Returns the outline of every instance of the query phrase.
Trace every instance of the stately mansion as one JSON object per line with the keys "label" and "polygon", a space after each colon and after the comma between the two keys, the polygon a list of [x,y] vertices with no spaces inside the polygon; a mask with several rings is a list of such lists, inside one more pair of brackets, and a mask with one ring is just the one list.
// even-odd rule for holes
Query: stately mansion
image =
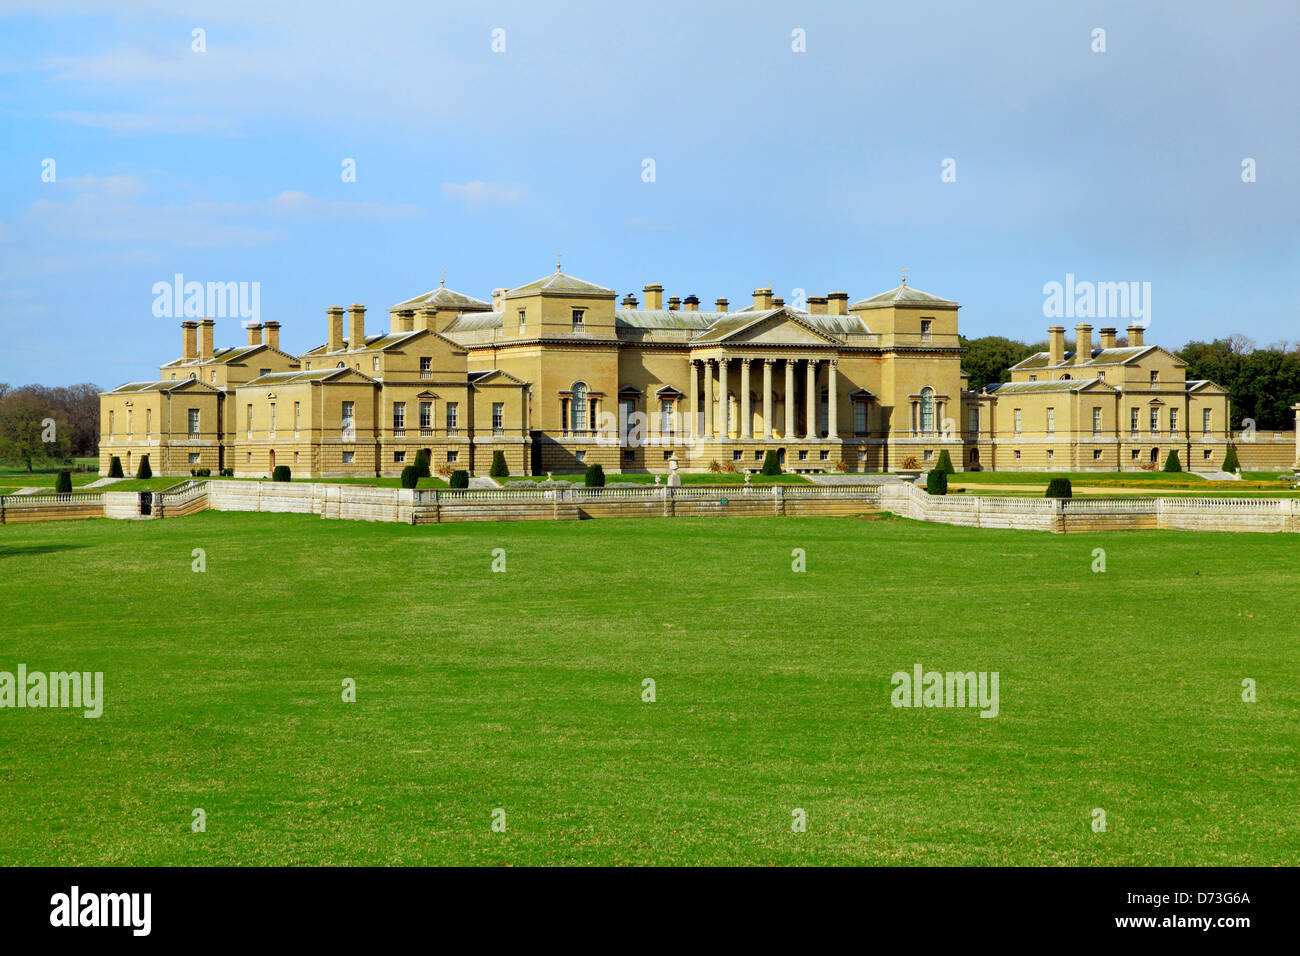
{"label": "stately mansion", "polygon": [[158,474],[187,475],[196,467],[256,477],[288,464],[295,477],[395,475],[427,448],[434,468],[486,473],[496,451],[502,450],[512,474],[575,472],[597,461],[608,471],[663,472],[674,455],[684,470],[757,470],[771,449],[789,471],[883,472],[926,468],[946,449],[957,469],[1122,470],[1160,462],[1174,449],[1186,468],[1219,468],[1230,439],[1227,394],[1213,382],[1188,380],[1180,358],[1143,340],[1143,328],[1130,325],[1123,347],[1112,327],[1076,326],[1071,348],[1060,326],[1049,328],[1049,348],[1010,369],[1010,381],[970,391],[961,370],[957,303],[906,285],[857,301],[838,291],[790,305],[762,287],[739,309],[721,298],[706,310],[695,295],[665,298],[660,284],[645,285],[639,300],[557,269],[534,283],[493,290],[490,302],[440,286],[388,309],[388,329],[376,329],[362,305],[326,309],[325,342],[297,356],[280,349],[278,321],[250,325],[245,344],[217,347],[213,319],[183,321],[180,355],[160,366],[157,378],[126,384],[102,395],[101,469],[116,455],[130,475],[145,454]]}

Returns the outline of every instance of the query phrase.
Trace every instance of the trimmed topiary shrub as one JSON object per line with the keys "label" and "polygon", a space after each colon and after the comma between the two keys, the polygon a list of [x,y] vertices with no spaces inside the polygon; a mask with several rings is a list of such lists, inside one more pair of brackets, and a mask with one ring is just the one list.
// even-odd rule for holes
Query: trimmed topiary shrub
{"label": "trimmed topiary shrub", "polygon": [[1182,472],[1182,468],[1177,451],[1171,449],[1164,465],[1164,472]]}
{"label": "trimmed topiary shrub", "polygon": [[604,487],[606,483],[606,478],[601,465],[599,463],[590,465],[587,469],[585,476],[585,485],[588,487]]}
{"label": "trimmed topiary shrub", "polygon": [[226,469],[220,469],[220,477],[233,477],[234,473],[233,468],[228,468]]}
{"label": "trimmed topiary shrub", "polygon": [[935,468],[941,471],[946,475],[953,475],[955,471],[947,449],[942,449]]}
{"label": "trimmed topiary shrub", "polygon": [[926,490],[931,495],[943,496],[947,494],[948,488],[947,473],[936,467],[928,472],[926,482]]}
{"label": "trimmed topiary shrub", "polygon": [[117,478],[124,478],[120,456],[112,456],[108,477]]}
{"label": "trimmed topiary shrub", "polygon": [[57,473],[54,489],[56,494],[62,494],[71,493],[72,487],[70,471],[64,468]]}
{"label": "trimmed topiary shrub", "polygon": [[510,472],[503,451],[499,449],[494,452],[492,463],[489,472],[491,477],[496,478],[509,476]]}
{"label": "trimmed topiary shrub", "polygon": [[763,464],[761,470],[761,474],[768,476],[780,475],[782,473],[778,455],[775,450],[768,450],[765,455]]}
{"label": "trimmed topiary shrub", "polygon": [[403,467],[400,478],[400,484],[403,489],[413,489],[417,487],[419,479],[418,468],[415,464]]}
{"label": "trimmed topiary shrub", "polygon": [[1222,467],[1223,471],[1231,473],[1240,473],[1240,466],[1235,448],[1235,446],[1229,445]]}
{"label": "trimmed topiary shrub", "polygon": [[467,470],[457,469],[452,472],[448,481],[449,487],[453,489],[465,489],[469,487],[469,474]]}
{"label": "trimmed topiary shrub", "polygon": [[1072,497],[1072,488],[1070,480],[1066,478],[1052,478],[1049,483],[1046,490],[1045,497],[1050,498],[1057,498],[1068,499]]}
{"label": "trimmed topiary shrub", "polygon": [[285,465],[278,465],[273,469],[272,476],[272,480],[278,482],[287,482],[291,481],[291,470],[289,466]]}
{"label": "trimmed topiary shrub", "polygon": [[148,455],[143,455],[140,461],[136,477],[138,479],[147,479],[152,478],[153,474],[150,464]]}
{"label": "trimmed topiary shrub", "polygon": [[428,449],[417,450],[413,467],[415,468],[417,478],[427,478],[431,477],[431,451]]}

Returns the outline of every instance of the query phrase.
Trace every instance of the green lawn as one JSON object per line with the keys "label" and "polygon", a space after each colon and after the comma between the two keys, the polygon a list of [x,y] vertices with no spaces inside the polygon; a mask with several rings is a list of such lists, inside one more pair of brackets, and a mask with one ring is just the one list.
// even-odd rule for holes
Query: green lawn
{"label": "green lawn", "polygon": [[[1145,532],[1061,536],[853,518],[624,519],[412,526],[265,514],[206,513],[162,522],[74,521],[0,527],[0,670],[103,670],[106,711],[97,721],[68,710],[0,709],[0,864],[472,864],[1294,864],[1300,839],[1300,632],[1294,624],[1300,572],[1294,535]],[[982,720],[974,709],[893,709],[890,675],[919,663],[937,670],[999,671],[1000,716]],[[1257,680],[1259,702],[1241,702],[1241,679]],[[207,811],[207,833],[190,832],[192,809]],[[791,833],[792,809],[807,811],[807,833]],[[1108,572],[1092,574],[1093,548],[1106,549]],[[791,572],[792,548],[806,550],[807,573]],[[357,680],[356,704],[339,699],[344,678]],[[1093,808],[1106,810],[1108,832],[1089,829]],[[507,832],[490,831],[493,808],[506,809]],[[642,703],[642,679],[656,680],[657,702]],[[207,572],[191,571],[193,548],[206,550]],[[506,550],[507,572],[490,572],[495,548]]]}
{"label": "green lawn", "polygon": [[[744,474],[722,472],[724,473],[680,473],[682,484],[703,485],[744,485]],[[751,484],[806,484],[810,483],[805,476],[794,474],[784,474],[768,476],[754,474],[750,476]],[[607,484],[654,484],[655,474],[606,474]],[[582,485],[584,474],[574,474],[554,475],[555,479]],[[504,478],[503,482],[541,482],[546,480],[545,476],[539,477],[521,477]],[[659,474],[661,484],[666,482],[666,476]]]}

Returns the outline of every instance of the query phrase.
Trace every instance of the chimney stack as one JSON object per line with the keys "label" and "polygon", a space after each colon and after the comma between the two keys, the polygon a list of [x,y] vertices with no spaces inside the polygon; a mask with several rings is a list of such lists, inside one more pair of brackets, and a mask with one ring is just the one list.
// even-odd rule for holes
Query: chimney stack
{"label": "chimney stack", "polygon": [[756,288],[753,293],[753,308],[757,310],[764,310],[773,308],[773,297],[771,288]]}
{"label": "chimney stack", "polygon": [[247,344],[250,346],[257,346],[262,344],[262,333],[263,327],[261,323],[250,323],[245,326],[247,333]]}
{"label": "chimney stack", "polygon": [[828,297],[824,296],[809,296],[807,300],[808,306],[808,310],[810,314],[827,314],[828,306]]}
{"label": "chimney stack", "polygon": [[1076,336],[1074,364],[1081,365],[1091,361],[1092,355],[1092,325],[1085,323],[1076,324]]}
{"label": "chimney stack", "polygon": [[264,324],[266,338],[265,343],[270,347],[279,350],[279,340],[280,322],[272,320]]}
{"label": "chimney stack", "polygon": [[1104,327],[1100,329],[1100,347],[1103,349],[1112,349],[1116,347],[1116,342],[1117,330],[1113,327]]}
{"label": "chimney stack", "polygon": [[687,311],[698,312],[699,310],[699,297],[693,294],[686,297],[684,301],[684,304]]}
{"label": "chimney stack", "polygon": [[848,315],[848,293],[844,291],[836,291],[828,294],[828,314],[835,315]]}
{"label": "chimney stack", "polygon": [[722,313],[727,313],[729,304],[727,298],[718,298],[715,303],[715,310]]}
{"label": "chimney stack", "polygon": [[643,290],[645,297],[645,308],[648,310],[657,310],[662,309],[662,297],[663,287],[659,284],[650,284],[645,286]]}
{"label": "chimney stack", "polygon": [[436,326],[436,310],[432,308],[426,307],[415,311],[414,324],[415,328],[420,329],[427,330],[431,332],[437,331]]}
{"label": "chimney stack", "polygon": [[669,310],[679,310],[680,306],[680,298],[675,296],[670,297],[668,306]]}
{"label": "chimney stack", "polygon": [[772,300],[772,306],[775,308],[780,308],[784,306],[784,299],[780,297],[774,297]]}
{"label": "chimney stack", "polygon": [[210,318],[203,318],[199,325],[199,360],[207,362],[214,358],[214,333],[215,321]]}
{"label": "chimney stack", "polygon": [[1054,366],[1062,364],[1064,360],[1064,339],[1065,331],[1063,326],[1055,325],[1048,328],[1049,342],[1049,365]]}
{"label": "chimney stack", "polygon": [[493,311],[499,312],[504,310],[505,296],[510,289],[502,287],[492,290],[492,305]]}
{"label": "chimney stack", "polygon": [[630,293],[624,296],[624,298],[621,303],[623,308],[634,310],[638,308],[638,301],[636,297]]}
{"label": "chimney stack", "polygon": [[328,340],[327,351],[336,352],[344,349],[343,328],[343,321],[344,309],[340,306],[332,306],[327,309]]}
{"label": "chimney stack", "polygon": [[192,320],[186,320],[181,323],[182,331],[182,343],[183,347],[182,360],[186,362],[191,362],[197,360],[197,335],[198,323]]}
{"label": "chimney stack", "polygon": [[366,343],[365,332],[365,308],[362,304],[353,303],[349,308],[348,330],[349,334],[349,349],[354,350],[364,349]]}
{"label": "chimney stack", "polygon": [[1131,346],[1144,346],[1144,327],[1138,324],[1132,324],[1127,328],[1128,338],[1128,344]]}

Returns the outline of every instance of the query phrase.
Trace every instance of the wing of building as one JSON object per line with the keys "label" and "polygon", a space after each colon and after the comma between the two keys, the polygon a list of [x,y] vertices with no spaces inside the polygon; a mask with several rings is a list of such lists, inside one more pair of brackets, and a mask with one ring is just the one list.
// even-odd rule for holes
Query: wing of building
{"label": "wing of building", "polygon": [[127,470],[147,453],[155,473],[184,475],[197,468],[256,477],[288,464],[296,477],[396,475],[427,448],[434,469],[485,472],[499,449],[513,474],[576,472],[598,462],[608,471],[664,471],[673,456],[685,470],[757,470],[771,450],[789,471],[877,472],[928,467],[946,449],[958,469],[1117,470],[1158,462],[1174,449],[1186,468],[1217,469],[1230,438],[1227,394],[1212,382],[1185,380],[1185,363],[1130,328],[1127,346],[1117,348],[1115,329],[1101,328],[1099,347],[1092,347],[1091,326],[1078,325],[1074,350],[1066,351],[1061,327],[1050,329],[1050,348],[1012,368],[1009,381],[971,393],[962,378],[957,303],[905,285],[852,303],[843,291],[788,304],[763,287],[739,310],[722,298],[705,311],[695,295],[664,300],[661,285],[646,285],[641,300],[558,270],[520,287],[496,289],[488,302],[441,286],[389,308],[387,330],[368,333],[364,306],[327,308],[324,343],[296,357],[279,350],[279,323],[253,325],[243,346],[215,348],[213,319],[182,322],[182,355],[160,367],[158,380],[126,384],[102,395],[101,468],[118,456]]}

